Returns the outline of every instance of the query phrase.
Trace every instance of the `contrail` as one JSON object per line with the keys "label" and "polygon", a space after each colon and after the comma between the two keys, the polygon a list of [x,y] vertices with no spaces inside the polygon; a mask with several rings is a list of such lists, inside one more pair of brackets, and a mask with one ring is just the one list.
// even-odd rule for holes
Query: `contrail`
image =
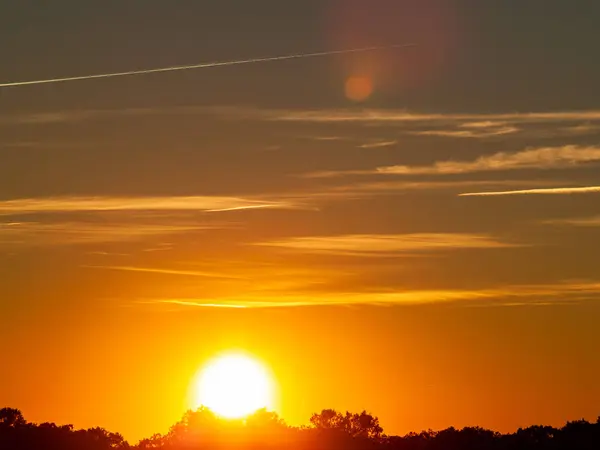
{"label": "contrail", "polygon": [[524,195],[531,194],[539,194],[556,195],[567,194],[590,193],[600,193],[600,186],[589,186],[587,187],[575,187],[553,188],[544,188],[521,190],[506,191],[486,192],[460,193],[459,196],[468,197],[481,196],[479,197],[490,196]]}
{"label": "contrail", "polygon": [[61,82],[125,76],[185,70],[246,64],[275,61],[326,56],[364,52],[387,49],[410,47],[415,46],[415,44],[396,44],[398,45],[379,46],[340,50],[288,55],[240,60],[201,63],[193,65],[177,66],[122,72],[90,75],[29,81],[21,81],[2,83],[0,87],[7,87],[31,85],[57,83]]}

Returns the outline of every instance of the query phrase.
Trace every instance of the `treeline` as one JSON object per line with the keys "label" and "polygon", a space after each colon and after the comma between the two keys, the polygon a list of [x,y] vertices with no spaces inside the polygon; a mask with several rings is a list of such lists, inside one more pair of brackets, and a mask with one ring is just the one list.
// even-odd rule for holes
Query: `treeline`
{"label": "treeline", "polygon": [[289,427],[273,412],[261,410],[243,420],[234,421],[220,419],[208,409],[201,408],[196,411],[189,411],[165,434],[156,434],[132,446],[118,433],[114,433],[98,427],[84,430],[75,430],[72,425],[57,425],[53,423],[34,424],[26,421],[19,409],[3,408],[0,412],[0,450],[140,450],[237,449],[260,450],[282,449],[301,450],[594,450],[600,449],[600,416],[594,424],[584,420],[569,422],[560,428],[548,426],[532,426],[506,435],[478,427],[468,427],[461,429],[450,428],[439,431],[424,431],[403,436],[389,436],[384,433],[377,417],[367,413],[340,413],[333,410],[325,410],[310,417],[310,425],[305,427]]}

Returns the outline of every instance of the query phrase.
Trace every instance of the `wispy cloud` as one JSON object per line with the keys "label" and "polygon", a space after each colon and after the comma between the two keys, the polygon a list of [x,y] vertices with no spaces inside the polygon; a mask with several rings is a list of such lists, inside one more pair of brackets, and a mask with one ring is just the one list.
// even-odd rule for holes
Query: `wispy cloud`
{"label": "wispy cloud", "polygon": [[373,169],[362,170],[330,171],[310,172],[302,176],[309,178],[325,178],[352,175],[449,175],[496,171],[503,171],[529,169],[552,169],[569,168],[600,161],[600,146],[582,146],[568,145],[566,146],[531,148],[511,153],[501,152],[490,155],[483,156],[471,161],[458,161],[452,160],[438,161],[426,166],[414,166],[402,165],[384,166]]}
{"label": "wispy cloud", "polygon": [[399,142],[396,140],[392,140],[388,141],[379,141],[368,143],[363,144],[359,146],[359,148],[368,149],[374,149],[388,147],[396,145]]}
{"label": "wispy cloud", "polygon": [[309,139],[317,141],[342,141],[347,139],[347,138],[340,136],[311,136],[313,137],[309,137]]}
{"label": "wispy cloud", "polygon": [[191,105],[189,106],[134,108],[63,110],[21,115],[0,116],[0,124],[48,124],[114,117],[164,115],[187,115],[204,114],[233,119],[328,123],[335,122],[362,123],[418,123],[429,124],[434,123],[450,125],[455,124],[474,128],[481,124],[484,127],[495,127],[506,124],[576,122],[591,125],[600,119],[600,110],[584,110],[541,112],[477,113],[427,113],[388,109],[326,109],[306,110],[264,109],[235,105],[213,106]]}
{"label": "wispy cloud", "polygon": [[409,133],[409,134],[421,136],[430,136],[456,138],[487,138],[507,135],[517,133],[520,129],[516,127],[504,126],[506,127],[492,127],[468,129],[433,130],[415,131]]}
{"label": "wispy cloud", "polygon": [[516,190],[506,191],[484,192],[479,192],[463,193],[458,195],[463,197],[472,196],[496,196],[519,195],[564,195],[577,194],[596,193],[600,193],[600,186],[589,186],[585,187],[567,187],[547,188]]}
{"label": "wispy cloud", "polygon": [[[455,139],[478,139],[511,138],[544,139],[556,137],[581,136],[600,134],[600,110],[517,113],[491,113],[443,114],[412,112],[404,110],[357,110],[353,109],[341,110],[274,110],[237,106],[193,106],[135,108],[74,110],[54,111],[20,115],[0,116],[0,126],[29,125],[60,125],[95,120],[111,120],[127,118],[141,118],[157,116],[205,116],[220,120],[272,122],[338,124],[392,127],[399,133],[406,135]],[[338,135],[307,136],[310,140],[330,141],[348,140]],[[378,148],[377,144],[366,143],[363,148]]]}
{"label": "wispy cloud", "polygon": [[517,113],[497,113],[439,114],[412,112],[403,110],[313,110],[259,111],[254,112],[255,117],[265,120],[292,122],[325,123],[374,125],[392,127],[407,135],[459,139],[482,139],[511,137],[516,138],[544,138],[591,135],[600,133],[600,110]]}
{"label": "wispy cloud", "polygon": [[[104,110],[94,110],[88,109],[55,111],[8,116],[0,116],[0,125],[47,125],[65,123],[70,123],[99,118],[146,115],[150,115],[160,113],[160,111],[150,108],[122,108],[124,109]],[[165,109],[162,114],[167,113]]]}
{"label": "wispy cloud", "polygon": [[600,161],[600,147],[591,146],[587,147],[570,145],[558,147],[531,148],[520,152],[512,153],[502,152],[487,156],[483,156],[473,161],[441,161],[429,166],[405,166],[401,165],[376,168],[376,173],[389,174],[458,174],[487,171],[497,171],[523,169],[544,169],[567,168],[576,166],[585,163]]}
{"label": "wispy cloud", "polygon": [[33,198],[0,201],[0,215],[8,215],[42,213],[80,212],[105,211],[145,211],[180,210],[212,212],[267,208],[286,209],[295,208],[299,206],[285,201],[270,201],[258,199],[251,199],[232,197],[208,196],[183,196],[179,197],[67,197]]}
{"label": "wispy cloud", "polygon": [[155,116],[203,115],[236,120],[240,120],[265,117],[265,114],[256,109],[238,106],[177,106],[172,107],[125,108],[111,109],[81,109],[63,110],[15,115],[0,115],[0,125],[51,125],[70,124],[84,121]]}
{"label": "wispy cloud", "polygon": [[498,295],[498,291],[433,290],[435,291],[417,291],[397,292],[337,293],[305,295],[278,294],[277,296],[244,296],[223,298],[167,299],[144,300],[138,303],[155,304],[166,304],[190,307],[250,308],[281,308],[315,306],[336,306],[369,305],[387,306],[392,305],[409,305],[456,301],[463,300],[492,298]]}
{"label": "wispy cloud", "polygon": [[107,257],[117,256],[120,257],[124,257],[131,256],[130,254],[124,253],[119,253],[103,251],[91,251],[86,253],[86,254],[91,255]]}
{"label": "wispy cloud", "polygon": [[491,180],[437,180],[417,181],[397,180],[387,179],[382,181],[364,182],[353,183],[344,185],[335,186],[331,188],[332,195],[338,192],[341,194],[347,193],[349,197],[367,194],[384,193],[382,194],[403,192],[422,191],[433,191],[437,190],[450,191],[459,191],[470,188],[483,188],[496,189],[500,187],[524,188],[546,186],[556,187],[556,180],[523,180],[513,179]]}
{"label": "wispy cloud", "polygon": [[569,134],[576,135],[583,135],[587,134],[600,133],[600,124],[585,123],[581,124],[562,128],[561,130]]}
{"label": "wispy cloud", "polygon": [[164,224],[124,223],[60,222],[56,223],[24,222],[0,222],[0,244],[12,244],[24,246],[52,245],[89,244],[112,242],[120,242],[142,240],[157,236],[191,232],[216,228],[212,226]]}
{"label": "wispy cloud", "polygon": [[209,271],[185,270],[166,268],[153,268],[147,267],[125,266],[85,266],[83,267],[94,269],[114,270],[119,271],[144,273],[183,276],[200,277],[211,278],[240,279],[245,279],[242,277]]}
{"label": "wispy cloud", "polygon": [[198,298],[162,298],[137,300],[136,304],[175,305],[184,308],[275,308],[333,306],[355,306],[362,305],[385,306],[437,304],[442,303],[453,303],[464,306],[496,307],[545,306],[570,304],[591,299],[600,299],[600,282],[590,281],[571,282],[567,281],[553,284],[539,285],[513,285],[474,290],[457,289],[421,290],[346,293],[340,292],[314,293],[310,295],[298,295],[285,293],[235,296]]}
{"label": "wispy cloud", "polygon": [[[563,219],[559,219],[544,221],[543,223],[547,224],[556,225],[562,225],[584,227],[600,227],[600,216],[594,216],[590,217],[573,218]],[[599,187],[597,192],[600,192],[600,187]]]}
{"label": "wispy cloud", "polygon": [[517,123],[583,121],[595,121],[600,120],[600,110],[517,113],[467,114],[439,114],[413,113],[403,110],[309,110],[299,111],[290,110],[286,111],[274,111],[262,113],[273,120],[308,122],[377,122],[396,123],[419,122],[449,122],[470,121],[483,123],[488,122],[494,122]]}
{"label": "wispy cloud", "polygon": [[293,237],[288,239],[268,241],[255,244],[260,246],[275,247],[310,253],[319,253],[343,255],[372,256],[386,254],[398,254],[456,249],[495,248],[513,247],[517,244],[507,243],[490,236],[485,235],[458,233],[417,233],[415,234],[362,234],[323,236]]}
{"label": "wispy cloud", "polygon": [[240,309],[247,309],[249,306],[245,304],[227,303],[209,303],[200,301],[190,300],[166,299],[161,299],[159,300],[141,300],[134,302],[137,304],[143,304],[152,305],[163,304],[181,306],[187,307],[208,308]]}

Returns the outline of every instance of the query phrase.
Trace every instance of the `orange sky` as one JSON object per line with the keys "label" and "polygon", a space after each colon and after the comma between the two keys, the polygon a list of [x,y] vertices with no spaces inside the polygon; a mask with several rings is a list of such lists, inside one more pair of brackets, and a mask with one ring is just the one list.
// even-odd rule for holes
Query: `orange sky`
{"label": "orange sky", "polygon": [[373,412],[389,434],[474,424],[505,432],[533,424],[558,425],[577,418],[595,419],[599,413],[600,279],[596,255],[600,252],[599,62],[590,57],[598,40],[599,7],[548,1],[544,13],[524,2],[404,1],[204,2],[175,9],[160,1],[103,2],[102,6],[66,1],[33,10],[17,2],[0,15],[0,50],[4,56],[0,83],[416,41],[417,48],[116,79],[3,89],[0,96],[0,405],[20,408],[28,420],[106,427],[133,441],[166,430],[184,414],[193,377],[206,361],[223,351],[240,349],[253,354],[271,368],[280,389],[279,413],[290,425],[306,424],[311,414],[325,408]]}
{"label": "orange sky", "polygon": [[180,417],[189,402],[187,391],[196,371],[205,361],[222,351],[240,349],[250,352],[269,366],[279,386],[279,413],[291,424],[305,424],[311,413],[325,407],[376,412],[389,432],[401,433],[431,427],[480,425],[506,431],[533,423],[557,423],[580,416],[591,418],[596,414],[594,398],[600,396],[595,375],[598,368],[593,330],[598,306],[588,305],[508,308],[502,307],[419,306],[395,308],[337,307],[273,309],[267,310],[145,311],[129,308],[100,308],[85,314],[64,311],[60,316],[60,331],[48,322],[49,311],[18,318],[9,328],[14,343],[6,360],[14,370],[6,378],[3,402],[19,406],[30,420],[75,424],[81,427],[99,425],[123,432],[132,441],[165,430]]}

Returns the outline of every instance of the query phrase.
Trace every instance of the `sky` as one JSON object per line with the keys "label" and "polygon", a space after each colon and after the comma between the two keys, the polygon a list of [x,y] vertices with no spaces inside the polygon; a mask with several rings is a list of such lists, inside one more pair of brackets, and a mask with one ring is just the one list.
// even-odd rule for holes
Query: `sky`
{"label": "sky", "polygon": [[167,430],[189,406],[189,384],[200,367],[217,353],[237,348],[253,354],[270,369],[278,383],[278,412],[290,425],[306,424],[312,413],[327,408],[375,413],[388,434],[476,425],[507,432],[534,424],[559,425],[578,418],[595,419],[599,413],[600,221],[600,61],[594,57],[600,37],[598,2],[455,0],[186,1],[130,0],[32,2],[0,2],[1,83],[414,42],[415,47],[315,58],[0,89],[0,404],[21,409],[28,420],[106,427],[133,441]]}

